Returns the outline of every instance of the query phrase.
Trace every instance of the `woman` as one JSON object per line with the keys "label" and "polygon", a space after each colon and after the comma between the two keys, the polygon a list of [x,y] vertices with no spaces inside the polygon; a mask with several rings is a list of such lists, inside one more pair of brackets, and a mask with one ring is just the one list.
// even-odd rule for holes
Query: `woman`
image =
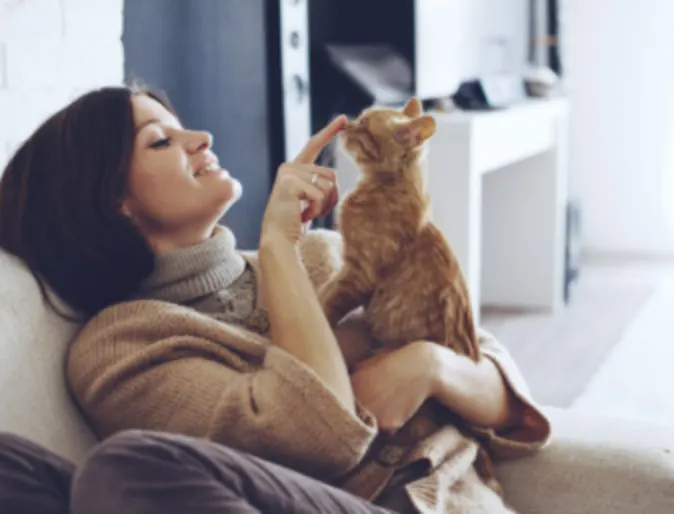
{"label": "woman", "polygon": [[448,451],[449,429],[442,429],[410,454],[379,456],[359,470],[378,429],[392,431],[403,425],[426,399],[433,397],[464,418],[496,454],[518,455],[538,449],[548,438],[549,425],[530,399],[518,371],[503,348],[486,333],[481,337],[484,358],[477,364],[431,342],[414,342],[379,359],[362,362],[350,377],[346,366],[362,356],[368,337],[355,315],[333,332],[322,312],[314,290],[338,266],[339,240],[333,233],[317,231],[304,234],[306,223],[332,209],[338,200],[335,172],[313,163],[322,148],[338,134],[346,120],[340,116],[312,138],[297,158],[279,167],[262,224],[259,249],[255,255],[238,252],[233,234],[218,222],[242,195],[241,184],[218,164],[210,134],[184,128],[166,100],[149,91],[115,86],[86,94],[46,121],[12,157],[0,182],[0,245],[25,260],[53,304],[47,288],[88,321],[70,349],[66,376],[74,396],[95,430],[104,437],[129,429],[144,429],[204,438],[261,457],[335,485],[364,487],[375,502],[401,512],[416,508],[443,512],[451,502],[443,492],[463,479],[450,478],[459,455]]}

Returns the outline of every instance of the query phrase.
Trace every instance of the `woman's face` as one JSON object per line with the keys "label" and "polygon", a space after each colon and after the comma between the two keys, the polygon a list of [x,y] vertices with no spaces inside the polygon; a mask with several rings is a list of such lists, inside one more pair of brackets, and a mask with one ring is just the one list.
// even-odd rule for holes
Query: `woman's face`
{"label": "woman's face", "polygon": [[241,195],[241,184],[219,166],[217,157],[211,152],[212,137],[209,133],[185,130],[175,116],[156,100],[144,95],[134,95],[132,99],[136,134],[127,194],[122,205],[123,212],[131,217],[153,248],[159,252],[168,251],[198,243],[210,237],[216,223]]}

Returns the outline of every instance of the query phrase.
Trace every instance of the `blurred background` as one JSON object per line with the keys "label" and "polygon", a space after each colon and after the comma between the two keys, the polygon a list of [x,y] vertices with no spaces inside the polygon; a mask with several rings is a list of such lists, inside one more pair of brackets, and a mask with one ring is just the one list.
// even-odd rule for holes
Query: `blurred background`
{"label": "blurred background", "polygon": [[[245,197],[223,221],[235,230],[242,248],[255,248],[263,210],[278,165],[296,153],[312,133],[340,112],[353,116],[369,105],[401,106],[410,95],[418,95],[438,122],[438,131],[429,144],[428,178],[434,218],[455,248],[467,276],[480,322],[510,348],[540,403],[634,417],[674,420],[674,374],[668,370],[674,353],[670,340],[674,331],[674,164],[672,153],[674,138],[674,70],[668,55],[674,46],[674,3],[666,0],[366,0],[0,0],[0,165],[45,117],[91,87],[139,79],[167,93],[187,126],[211,130],[222,164],[243,182]],[[346,193],[356,183],[358,172],[337,144],[320,156],[323,163],[337,168]],[[335,217],[317,221],[317,226],[335,227]]]}

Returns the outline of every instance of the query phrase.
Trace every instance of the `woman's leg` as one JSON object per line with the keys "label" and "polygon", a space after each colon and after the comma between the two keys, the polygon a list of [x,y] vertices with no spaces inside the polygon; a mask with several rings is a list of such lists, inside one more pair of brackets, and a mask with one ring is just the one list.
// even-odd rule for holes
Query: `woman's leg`
{"label": "woman's leg", "polygon": [[287,514],[291,513],[354,514],[391,513],[389,511],[293,471],[208,441],[156,432],[128,431],[119,434],[102,443],[77,472],[72,492],[71,514],[117,514],[124,512],[139,514],[180,514],[264,513]]}
{"label": "woman's leg", "polygon": [[16,514],[67,514],[68,510],[70,486],[75,469],[74,465],[40,446],[15,435],[3,433],[0,436],[0,512]]}

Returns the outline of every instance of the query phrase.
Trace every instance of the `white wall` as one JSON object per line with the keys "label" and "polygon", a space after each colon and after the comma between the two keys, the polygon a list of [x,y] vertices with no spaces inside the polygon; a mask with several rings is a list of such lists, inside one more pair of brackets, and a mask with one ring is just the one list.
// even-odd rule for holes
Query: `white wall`
{"label": "white wall", "polygon": [[63,106],[71,99],[96,86],[119,83],[123,80],[123,52],[121,40],[122,28],[123,0],[0,0],[0,173],[11,153],[45,118]]}
{"label": "white wall", "polygon": [[674,254],[674,234],[670,210],[674,201],[674,169],[670,156],[674,146],[674,63],[671,58],[674,47],[674,2],[667,0],[586,0],[566,3],[566,23],[572,106],[570,133],[571,192],[582,199],[584,222],[584,245],[587,251],[598,253]]}
{"label": "white wall", "polygon": [[467,0],[478,5],[479,17],[475,26],[475,31],[477,38],[477,50],[476,63],[479,73],[522,72],[528,60],[528,37],[529,33],[528,16],[528,0]]}
{"label": "white wall", "polygon": [[464,80],[487,74],[504,72],[519,72],[524,69],[528,56],[528,22],[528,0],[416,0],[415,17],[416,25],[416,42],[421,58],[416,63],[416,81],[417,93],[426,97],[442,96]]}

